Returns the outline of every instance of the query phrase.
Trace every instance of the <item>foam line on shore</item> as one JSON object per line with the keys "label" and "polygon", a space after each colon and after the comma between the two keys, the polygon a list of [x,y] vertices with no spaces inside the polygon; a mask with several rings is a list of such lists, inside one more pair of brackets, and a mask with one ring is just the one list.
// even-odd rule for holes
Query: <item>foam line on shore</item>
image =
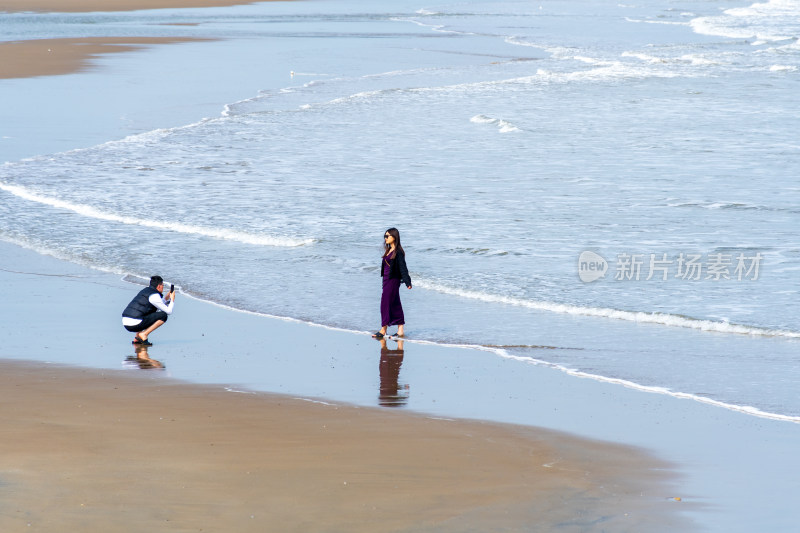
{"label": "foam line on shore", "polygon": [[563,314],[616,319],[638,323],[662,325],[672,327],[678,327],[716,333],[748,335],[752,336],[800,339],[800,331],[771,329],[754,326],[700,319],[664,313],[655,313],[639,311],[628,311],[609,308],[597,308],[504,296],[449,287],[438,283],[422,280],[418,280],[414,285],[430,290],[445,294],[492,303],[498,303]]}
{"label": "foam line on shore", "polygon": [[[800,416],[785,415],[762,410],[755,407],[732,404],[693,394],[673,390],[663,387],[644,385],[628,380],[593,374],[554,363],[526,356],[511,355],[506,349],[485,345],[445,343],[432,341],[411,339],[406,338],[402,340],[407,343],[472,349],[491,353],[504,358],[538,366],[545,366],[564,373],[570,376],[621,386],[638,391],[664,395],[679,399],[686,399],[740,413],[766,419],[800,424]],[[536,348],[549,349],[573,349],[575,348],[545,346]]]}
{"label": "foam line on shore", "polygon": [[[564,373],[571,376],[619,386],[644,392],[665,395],[680,399],[692,400],[704,404],[760,418],[795,423],[800,423],[800,416],[795,416],[769,412],[750,406],[736,405],[689,393],[671,390],[663,387],[644,385],[628,380],[590,373],[528,356],[520,356],[509,353],[507,347],[499,346],[447,342],[419,339],[403,338],[404,342],[412,344],[437,346],[451,348],[463,348],[486,352],[502,358],[539,366],[544,366]],[[331,331],[363,335],[370,335],[371,331],[364,331],[322,324],[295,318],[237,308],[185,291],[181,291],[183,296],[229,311],[322,328]],[[120,275],[123,282],[137,284],[132,278],[142,278],[138,275],[90,266],[94,269]],[[575,348],[556,346],[530,346],[546,350],[570,350]],[[64,260],[69,260],[49,253],[46,254]],[[31,248],[20,243],[13,243],[26,248]],[[245,392],[238,389],[229,392]],[[422,285],[418,280],[416,286]],[[46,252],[35,250],[40,253]]]}
{"label": "foam line on shore", "polygon": [[790,422],[800,424],[800,416],[785,415],[764,411],[754,407],[732,404],[693,394],[675,391],[662,387],[642,385],[625,379],[607,377],[578,370],[534,358],[513,355],[502,349],[492,349],[491,351],[504,358],[541,366],[546,366],[560,371],[575,377],[591,379],[599,382],[617,385],[644,392],[666,395],[674,398],[691,400],[701,403],[749,415],[772,420]]}
{"label": "foam line on shore", "polygon": [[[531,357],[513,355],[503,348],[497,346],[443,342],[419,339],[402,338],[403,342],[413,344],[438,346],[452,348],[465,348],[490,353],[500,357],[538,366],[545,366],[564,373],[570,376],[593,380],[598,382],[621,386],[643,392],[660,394],[680,399],[692,400],[704,404],[760,418],[800,424],[800,416],[787,415],[765,411],[755,407],[732,404],[689,393],[674,391],[664,387],[643,385],[632,381],[619,378],[614,378],[590,373]],[[206,303],[231,311],[267,318],[275,319],[323,328],[328,330],[354,334],[370,335],[370,332],[331,326],[303,320],[247,310],[237,308],[187,293],[182,293],[192,299]],[[546,346],[533,347],[549,350],[556,349],[575,349],[577,348]]]}
{"label": "foam line on shore", "polygon": [[73,212],[79,215],[91,218],[130,225],[133,225],[224,240],[231,240],[247,244],[263,246],[294,247],[312,244],[315,240],[308,238],[303,239],[250,233],[227,229],[213,228],[167,221],[143,219],[115,214],[86,205],[73,203],[37,193],[23,187],[0,182],[0,190],[26,200]]}

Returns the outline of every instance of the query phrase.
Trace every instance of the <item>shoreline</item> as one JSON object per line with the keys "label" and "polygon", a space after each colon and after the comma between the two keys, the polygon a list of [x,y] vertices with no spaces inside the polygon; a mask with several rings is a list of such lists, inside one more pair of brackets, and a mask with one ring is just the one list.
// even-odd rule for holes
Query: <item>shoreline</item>
{"label": "shoreline", "polygon": [[5,42],[0,43],[0,79],[11,79],[70,74],[85,71],[93,68],[93,60],[102,55],[135,51],[151,45],[212,41],[212,39],[181,37],[86,37],[78,38],[43,39]]}
{"label": "shoreline", "polygon": [[201,528],[247,531],[461,531],[468,528],[524,530],[535,523],[537,531],[594,531],[611,527],[615,531],[687,530],[669,488],[673,477],[667,464],[628,446],[589,441],[552,431],[475,421],[445,420],[392,410],[336,405],[268,394],[236,394],[222,388],[181,383],[148,373],[91,370],[28,362],[2,361],[2,396],[9,413],[3,422],[8,434],[0,445],[1,526],[45,531],[68,527],[86,531],[117,530],[123,516],[128,530],[168,531]]}
{"label": "shoreline", "polygon": [[[208,390],[278,394],[332,407],[376,410],[388,416],[420,416],[447,421],[510,424],[532,431],[542,428],[581,439],[630,446],[673,465],[669,492],[657,494],[657,501],[671,505],[679,518],[692,521],[682,531],[704,526],[711,531],[748,531],[760,525],[776,531],[795,521],[787,501],[798,491],[798,482],[791,475],[799,461],[795,452],[800,433],[796,424],[767,420],[689,401],[563,374],[555,369],[507,360],[474,349],[407,343],[400,354],[392,340],[387,351],[369,336],[230,310],[182,295],[171,320],[154,334],[148,362],[137,361],[130,334],[121,327],[118,315],[137,288],[115,275],[50,257],[7,243],[1,243],[0,282],[19,293],[0,314],[6,327],[0,358],[82,366],[92,372],[115,372],[121,367],[159,379],[174,378]],[[136,370],[148,367],[164,367],[160,370]]]}

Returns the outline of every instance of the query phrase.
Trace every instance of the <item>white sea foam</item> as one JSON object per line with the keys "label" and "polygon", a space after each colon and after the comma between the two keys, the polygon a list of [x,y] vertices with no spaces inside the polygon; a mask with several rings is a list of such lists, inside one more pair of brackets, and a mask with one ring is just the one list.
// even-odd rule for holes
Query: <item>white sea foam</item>
{"label": "white sea foam", "polygon": [[654,24],[665,25],[672,25],[689,26],[690,24],[689,22],[671,21],[664,20],[642,19],[633,19],[628,17],[624,17],[627,22],[638,23]]}
{"label": "white sea foam", "polygon": [[787,330],[778,330],[738,324],[732,324],[728,322],[698,319],[671,314],[628,311],[609,308],[599,308],[532,300],[461,289],[447,286],[439,283],[422,280],[417,280],[416,286],[442,293],[480,301],[524,307],[531,309],[563,314],[608,318],[633,322],[686,328],[709,332],[769,337],[776,337],[800,339],[800,332]]}
{"label": "white sea foam", "polygon": [[[593,69],[569,72],[553,72],[539,69],[536,75],[489,81],[470,82],[451,85],[405,88],[392,88],[363,91],[344,96],[340,96],[329,100],[299,105],[297,109],[304,110],[318,109],[326,106],[353,103],[370,102],[382,97],[397,95],[483,91],[505,85],[524,84],[536,84],[544,82],[600,81],[608,79],[642,78],[653,77],[673,77],[686,75],[661,68],[650,68],[620,61],[612,61],[576,55],[574,49],[566,48],[549,48],[547,51],[559,59],[573,60],[598,67]],[[506,120],[482,115],[477,115],[471,118],[471,122],[497,125],[499,132],[504,133],[523,131],[520,127]],[[403,71],[393,71],[365,76],[364,78],[378,78],[424,72],[432,69],[412,69]]]}
{"label": "white sea foam", "polygon": [[571,58],[573,59],[590,65],[611,66],[615,63],[604,60],[602,60],[585,56],[576,55]]}
{"label": "white sea foam", "polygon": [[0,182],[0,189],[6,192],[26,200],[73,212],[82,216],[107,221],[152,228],[225,240],[230,240],[253,245],[291,247],[307,245],[313,243],[313,238],[302,239],[250,233],[226,229],[190,225],[177,222],[143,219],[120,215],[82,204],[76,204],[40,194],[23,187]]}
{"label": "white sea foam", "polygon": [[546,49],[542,45],[524,40],[517,36],[509,36],[503,40],[508,44],[520,46],[531,47],[541,49]]}
{"label": "white sea foam", "polygon": [[752,26],[744,26],[728,23],[721,17],[701,17],[691,20],[689,25],[697,34],[731,38],[736,39],[755,39],[761,43],[773,41],[784,40],[789,38],[783,35],[767,33]]}
{"label": "white sea foam", "polygon": [[[762,418],[796,423],[800,423],[800,416],[794,416],[768,412],[754,407],[732,404],[693,394],[676,391],[663,387],[642,385],[628,380],[600,375],[582,371],[528,356],[511,355],[505,347],[457,343],[440,342],[418,339],[404,339],[407,344],[429,345],[473,349],[494,354],[504,358],[538,366],[546,366],[575,377],[594,380],[646,392],[666,395],[681,399],[686,399]],[[245,310],[233,307],[187,293],[183,294],[195,300],[203,301],[224,309],[241,313],[319,327],[327,330],[369,335],[370,332],[361,331],[325,325],[298,319]],[[414,284],[418,287],[470,297],[476,296],[486,300],[488,295],[467,291],[453,290],[422,280],[417,280]],[[519,299],[490,297],[487,301],[496,301],[518,305],[539,304],[536,302],[525,302]],[[335,404],[309,398],[296,397],[297,400],[337,407]],[[560,307],[571,307],[548,304],[543,304],[542,310],[556,310]],[[571,314],[588,314],[592,316],[606,316],[601,314],[582,313],[583,308],[574,308],[577,312]],[[536,346],[543,349],[560,349],[553,346]],[[789,332],[794,337],[800,337],[800,333]],[[594,311],[607,311],[600,308]],[[616,316],[611,318],[621,318]]]}
{"label": "white sea foam", "polygon": [[366,100],[389,93],[395,91],[391,89],[387,90],[380,90],[366,91],[357,93],[347,96],[330,100],[327,105],[344,103],[359,100]]}
{"label": "white sea foam", "polygon": [[621,54],[622,57],[634,58],[653,65],[660,64],[672,64],[698,66],[720,65],[721,63],[716,60],[712,60],[702,56],[694,54],[686,54],[679,57],[659,57],[638,52],[630,52],[626,51]]}
{"label": "white sea foam", "polygon": [[680,57],[681,60],[691,63],[691,65],[696,66],[702,66],[718,65],[722,64],[718,61],[709,59],[705,57],[692,54],[688,54]]}
{"label": "white sea foam", "polygon": [[621,54],[622,57],[630,57],[653,64],[658,63],[666,63],[667,60],[657,57],[641,53],[631,52],[626,51]]}
{"label": "white sea foam", "polygon": [[667,204],[670,207],[690,207],[714,210],[721,209],[754,210],[767,210],[767,207],[752,204],[737,202],[731,202],[719,201],[717,202],[675,202]]}
{"label": "white sea foam", "polygon": [[726,14],[739,17],[747,17],[778,16],[797,15],[800,5],[797,0],[770,0],[766,2],[755,3],[747,7],[743,7],[731,8],[725,11]]}
{"label": "white sea foam", "polygon": [[540,69],[536,72],[538,77],[552,82],[563,81],[602,81],[608,79],[642,78],[655,77],[669,78],[687,75],[660,66],[674,61],[639,52],[629,51],[621,53],[621,57],[632,57],[645,62],[649,65],[644,65],[631,62],[591,57],[579,54],[573,48],[547,48],[547,50],[555,59],[576,61],[595,67],[591,69],[568,72],[559,72]]}
{"label": "white sea foam", "polygon": [[504,358],[531,364],[550,367],[575,377],[590,379],[601,382],[622,386],[644,392],[666,395],[680,399],[685,399],[762,418],[795,423],[800,423],[800,416],[794,416],[768,412],[751,406],[738,405],[724,402],[710,398],[693,394],[676,391],[663,387],[642,385],[628,380],[603,376],[569,368],[564,366],[529,357],[513,355],[503,349],[495,348],[489,350]]}
{"label": "white sea foam", "polygon": [[797,67],[793,66],[785,65],[772,65],[769,69],[770,71],[775,72],[793,72],[798,70]]}
{"label": "white sea foam", "polygon": [[267,96],[264,94],[259,94],[259,95],[232,103],[224,105],[223,110],[220,116],[227,117],[240,114],[237,108],[244,107],[254,102],[258,102]]}
{"label": "white sea foam", "polygon": [[480,124],[489,124],[497,126],[499,133],[505,133],[522,131],[517,126],[505,120],[486,116],[487,115],[476,115],[471,118],[469,122]]}
{"label": "white sea foam", "polygon": [[621,62],[608,62],[597,68],[587,70],[567,72],[556,72],[538,68],[536,75],[539,79],[550,82],[600,81],[618,79],[649,78],[653,77],[660,78],[671,78],[686,75],[671,70],[648,68]]}
{"label": "white sea foam", "polygon": [[725,10],[721,16],[699,17],[690,21],[690,25],[695,32],[700,34],[747,39],[754,38],[760,41],[771,41],[793,39],[793,35],[784,33],[793,29],[800,20],[800,3],[796,0],[772,0],[762,3],[755,3],[747,7],[738,7]]}
{"label": "white sea foam", "polygon": [[[447,30],[445,25],[439,24],[428,24],[412,18],[400,17],[393,17],[389,19],[398,22],[409,22],[419,26],[424,27],[436,32],[463,35],[477,35],[474,33],[448,29]],[[422,16],[431,16],[426,14]]]}
{"label": "white sea foam", "polygon": [[751,31],[725,27],[723,23],[719,22],[719,18],[711,17],[699,17],[691,20],[689,24],[694,32],[702,35],[706,35],[745,39],[753,36]]}

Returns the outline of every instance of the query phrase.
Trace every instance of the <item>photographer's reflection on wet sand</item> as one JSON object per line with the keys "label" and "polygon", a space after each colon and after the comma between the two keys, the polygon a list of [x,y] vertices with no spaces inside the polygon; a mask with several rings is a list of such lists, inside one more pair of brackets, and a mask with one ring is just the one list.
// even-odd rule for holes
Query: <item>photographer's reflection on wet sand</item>
{"label": "photographer's reflection on wet sand", "polygon": [[387,346],[387,342],[385,338],[380,338],[381,345],[379,371],[380,378],[379,401],[379,405],[389,407],[402,407],[407,403],[409,394],[409,384],[400,385],[399,380],[399,375],[404,355],[404,351],[403,340],[397,340],[397,349],[391,349]]}
{"label": "photographer's reflection on wet sand", "polygon": [[164,369],[165,367],[163,363],[150,357],[148,351],[148,347],[144,345],[135,345],[135,355],[126,357],[123,365],[131,368],[135,367],[142,370],[159,369]]}

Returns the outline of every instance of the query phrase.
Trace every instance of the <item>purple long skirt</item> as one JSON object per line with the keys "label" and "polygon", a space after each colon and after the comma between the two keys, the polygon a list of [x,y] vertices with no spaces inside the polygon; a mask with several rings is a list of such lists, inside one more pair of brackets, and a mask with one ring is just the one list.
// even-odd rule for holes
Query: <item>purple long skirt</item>
{"label": "purple long skirt", "polygon": [[404,315],[399,292],[401,279],[394,279],[384,279],[380,306],[381,314],[381,326],[405,325]]}

